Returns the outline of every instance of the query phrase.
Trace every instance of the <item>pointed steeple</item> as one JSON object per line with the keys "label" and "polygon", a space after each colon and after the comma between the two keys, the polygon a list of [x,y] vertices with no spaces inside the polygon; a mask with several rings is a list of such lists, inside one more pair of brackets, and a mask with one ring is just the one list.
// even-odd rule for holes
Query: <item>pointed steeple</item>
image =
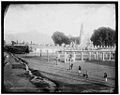
{"label": "pointed steeple", "polygon": [[83,30],[83,24],[82,22],[81,26],[79,38],[79,46],[81,43],[81,37]]}

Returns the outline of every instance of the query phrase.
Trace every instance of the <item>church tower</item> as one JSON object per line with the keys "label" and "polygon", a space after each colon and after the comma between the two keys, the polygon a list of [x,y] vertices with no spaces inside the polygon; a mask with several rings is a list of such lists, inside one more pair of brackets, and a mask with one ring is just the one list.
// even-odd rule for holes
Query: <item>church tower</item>
{"label": "church tower", "polygon": [[79,46],[81,43],[81,37],[83,30],[83,24],[82,22],[81,26],[79,38]]}

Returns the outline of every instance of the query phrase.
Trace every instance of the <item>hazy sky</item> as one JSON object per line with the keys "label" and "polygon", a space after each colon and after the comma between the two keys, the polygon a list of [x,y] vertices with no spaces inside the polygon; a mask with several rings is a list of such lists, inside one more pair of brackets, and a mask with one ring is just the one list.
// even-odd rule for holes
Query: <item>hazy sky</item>
{"label": "hazy sky", "polygon": [[22,4],[24,5],[11,5],[9,8],[5,17],[5,33],[9,34],[11,33],[15,33],[26,32],[35,31],[50,35],[54,34],[53,33],[53,32],[58,31],[65,33],[67,35],[78,36],[80,32],[80,27],[82,22],[83,24],[83,35],[86,36],[90,36],[93,32],[93,30],[103,26],[113,28],[111,29],[115,29],[115,5],[113,4],[42,4],[32,5],[28,5]]}

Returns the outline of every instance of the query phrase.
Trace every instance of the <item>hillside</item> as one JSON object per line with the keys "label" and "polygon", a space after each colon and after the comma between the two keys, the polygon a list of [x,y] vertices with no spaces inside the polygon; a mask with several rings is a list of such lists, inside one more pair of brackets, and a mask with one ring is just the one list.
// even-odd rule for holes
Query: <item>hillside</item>
{"label": "hillside", "polygon": [[21,42],[23,41],[27,42],[31,42],[31,41],[35,43],[44,44],[52,43],[52,41],[51,36],[46,34],[32,31],[30,32],[19,33],[11,34],[5,34],[4,37],[6,42],[14,41],[18,41],[17,40]]}

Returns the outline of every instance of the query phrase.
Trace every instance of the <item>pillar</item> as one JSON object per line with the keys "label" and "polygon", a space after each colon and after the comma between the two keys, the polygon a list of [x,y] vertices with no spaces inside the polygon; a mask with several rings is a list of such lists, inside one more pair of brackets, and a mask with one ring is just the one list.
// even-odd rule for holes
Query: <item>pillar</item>
{"label": "pillar", "polygon": [[81,52],[81,59],[83,62],[83,52]]}
{"label": "pillar", "polygon": [[40,57],[42,57],[42,50],[40,48]]}
{"label": "pillar", "polygon": [[74,51],[73,54],[73,62],[75,62],[76,56]]}
{"label": "pillar", "polygon": [[64,57],[64,61],[66,64],[66,53],[65,51]]}
{"label": "pillar", "polygon": [[108,61],[108,54],[109,53],[105,52],[105,57]]}
{"label": "pillar", "polygon": [[98,50],[96,53],[96,60],[98,60]]}
{"label": "pillar", "polygon": [[49,63],[49,53],[47,49],[47,57]]}
{"label": "pillar", "polygon": [[105,56],[105,52],[103,52],[102,55],[102,60],[105,61],[104,54]]}
{"label": "pillar", "polygon": [[100,60],[102,60],[102,52],[100,52]]}
{"label": "pillar", "polygon": [[111,59],[111,51],[109,54],[109,62]]}
{"label": "pillar", "polygon": [[93,52],[94,58],[94,60],[96,60],[96,56],[95,52]]}
{"label": "pillar", "polygon": [[89,60],[91,60],[91,52],[89,52]]}

